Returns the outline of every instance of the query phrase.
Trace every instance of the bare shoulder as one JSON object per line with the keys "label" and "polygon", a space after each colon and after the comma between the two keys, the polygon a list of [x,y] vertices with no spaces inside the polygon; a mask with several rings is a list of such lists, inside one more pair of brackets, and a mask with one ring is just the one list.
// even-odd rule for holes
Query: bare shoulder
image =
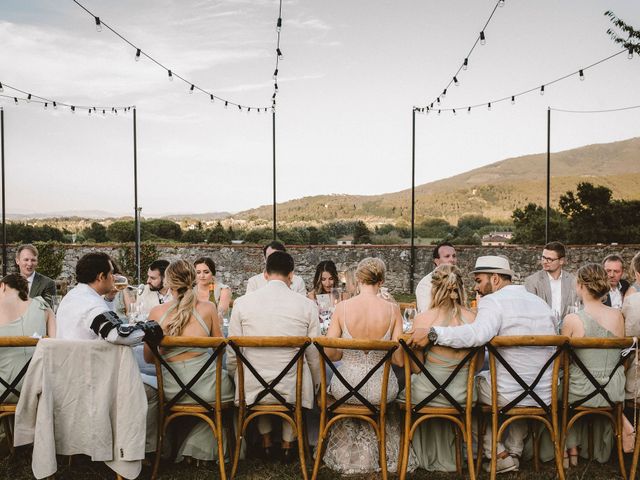
{"label": "bare shoulder", "polygon": [[198,300],[195,307],[198,312],[199,313],[204,317],[205,315],[209,316],[211,315],[212,316],[215,312],[217,315],[216,309],[213,303],[209,301],[202,301]]}
{"label": "bare shoulder", "polygon": [[158,305],[152,308],[149,313],[148,319],[151,320],[159,320],[170,307],[173,303],[166,303],[164,304]]}
{"label": "bare shoulder", "polygon": [[467,308],[463,307],[461,310],[461,315],[465,323],[472,323],[475,321],[476,317],[476,313],[473,311]]}
{"label": "bare shoulder", "polygon": [[417,315],[414,320],[413,324],[414,328],[430,328],[434,323],[437,317],[437,311],[434,309],[430,309]]}

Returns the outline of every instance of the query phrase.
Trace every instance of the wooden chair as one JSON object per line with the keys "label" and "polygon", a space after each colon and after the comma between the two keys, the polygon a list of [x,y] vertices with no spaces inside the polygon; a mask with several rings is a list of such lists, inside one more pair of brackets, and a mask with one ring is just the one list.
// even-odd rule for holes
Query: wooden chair
{"label": "wooden chair", "polygon": [[[305,350],[311,345],[311,339],[307,337],[287,336],[275,336],[271,337],[230,337],[226,340],[237,356],[237,381],[236,388],[238,400],[238,421],[235,451],[231,474],[231,479],[236,475],[240,453],[240,448],[243,436],[250,422],[259,416],[268,415],[281,418],[290,424],[298,440],[298,451],[302,475],[305,480],[308,478],[305,455],[306,441],[302,409],[302,392]],[[286,348],[297,349],[290,361],[285,367],[275,378],[268,380],[264,379],[242,352],[247,348]],[[294,404],[289,403],[277,390],[278,384],[296,365],[296,400]],[[251,404],[247,405],[246,401],[244,384],[245,368],[249,370],[254,377],[263,387]],[[277,403],[260,403],[268,394],[276,399]]]}
{"label": "wooden chair", "polygon": [[[472,348],[453,370],[446,380],[440,384],[432,375],[403,339],[398,340],[404,352],[405,388],[405,401],[399,401],[400,408],[404,411],[404,428],[402,446],[402,460],[399,467],[399,479],[404,480],[406,476],[411,442],[416,431],[426,421],[436,418],[443,419],[453,423],[456,429],[456,440],[458,428],[466,444],[469,478],[475,480],[473,453],[472,423],[473,398],[475,375],[478,357],[484,353],[484,347]],[[420,368],[421,372],[435,388],[431,394],[413,406],[411,387],[411,362]],[[467,383],[467,395],[463,406],[451,396],[446,389],[465,366],[468,366]],[[462,476],[461,447],[457,441],[456,456],[457,475]],[[451,405],[450,407],[428,405],[439,396],[443,396]]]}
{"label": "wooden chair", "polygon": [[[312,480],[316,480],[323,455],[322,448],[331,427],[341,420],[352,418],[364,421],[370,424],[373,428],[378,440],[380,466],[383,480],[387,480],[387,468],[385,434],[385,423],[387,404],[387,389],[392,355],[398,347],[398,343],[390,341],[362,340],[335,338],[317,337],[312,340],[324,361],[321,361],[320,414],[319,435],[313,471]],[[356,386],[350,385],[324,351],[325,347],[346,350],[385,351],[385,355],[363,378]],[[379,407],[374,405],[361,395],[359,391],[380,367],[383,367],[381,399]],[[333,373],[349,392],[341,398],[335,399],[327,393],[327,383],[326,368],[328,364]],[[357,398],[362,405],[347,404],[346,401],[352,397]]]}
{"label": "wooden chair", "polygon": [[[583,348],[594,349],[623,349],[631,346],[634,341],[630,338],[570,338],[568,352],[565,359],[565,376],[563,394],[563,429],[564,435],[562,443],[563,448],[567,434],[576,421],[589,415],[598,415],[607,418],[612,423],[616,440],[620,472],[623,478],[627,478],[622,445],[622,426],[623,402],[613,402],[605,390],[609,380],[604,385],[598,382],[576,354],[575,350]],[[572,403],[568,403],[569,377],[569,362],[573,362],[584,374],[587,379],[593,385],[594,389],[590,394]],[[587,407],[581,406],[596,395],[601,395],[610,406],[604,407]],[[621,355],[619,360],[614,367],[608,377],[610,380],[618,369],[622,367],[628,357]],[[593,457],[593,439],[589,438],[589,458]],[[635,452],[633,458],[637,458]]]}
{"label": "wooden chair", "polygon": [[[479,413],[490,411],[492,426],[492,434],[491,469],[490,476],[492,480],[496,479],[497,445],[508,426],[512,423],[519,420],[525,420],[540,422],[548,429],[554,447],[556,466],[560,480],[564,480],[564,476],[562,448],[562,433],[559,428],[558,417],[558,382],[560,369],[563,363],[563,353],[569,340],[566,336],[552,335],[529,336],[501,336],[495,337],[486,346],[489,352],[489,360],[491,380],[491,398],[492,402],[490,409],[485,406],[480,406]],[[543,346],[556,347],[555,351],[541,368],[533,382],[529,384],[523,380],[503,358],[498,349],[508,347],[545,347]],[[498,405],[497,367],[496,362],[500,363],[506,371],[522,388],[523,392],[503,407]],[[535,388],[550,367],[552,368],[551,389],[551,402],[549,406],[535,393]],[[533,439],[534,469],[539,471],[539,460],[538,456],[539,440],[536,429],[531,428]],[[482,445],[481,436],[484,430],[480,424],[478,439],[478,455],[476,469],[480,468],[482,457]],[[518,406],[527,396],[535,401],[539,406]]]}
{"label": "wooden chair", "polygon": [[[30,358],[17,374],[15,378],[11,380],[0,378],[0,383],[5,390],[0,396],[0,420],[8,427],[9,418],[15,415],[16,407],[17,403],[7,402],[8,397],[12,394],[16,397],[20,397],[20,393],[17,389],[17,386],[21,381],[26,373],[30,362]],[[35,347],[40,339],[26,336],[14,336],[12,337],[0,337],[0,348],[14,348]],[[13,442],[11,432],[11,428],[5,428],[10,451],[13,456],[14,453]]]}
{"label": "wooden chair", "polygon": [[[217,442],[218,452],[218,460],[221,479],[226,479],[223,445],[222,418],[223,411],[233,407],[233,401],[222,402],[221,395],[222,373],[222,358],[227,342],[224,338],[204,337],[174,337],[166,336],[159,345],[160,348],[183,347],[210,348],[213,352],[202,367],[193,378],[187,381],[182,380],[173,369],[170,362],[164,360],[158,350],[158,346],[149,345],[154,357],[158,386],[158,432],[156,452],[152,475],[152,479],[157,478],[164,438],[169,424],[178,417],[193,416],[206,422]],[[216,366],[216,379],[215,402],[206,402],[190,390],[214,362]],[[168,374],[172,376],[181,388],[180,392],[170,399],[166,399],[164,395],[164,377],[163,366]],[[189,397],[196,403],[184,403]]]}

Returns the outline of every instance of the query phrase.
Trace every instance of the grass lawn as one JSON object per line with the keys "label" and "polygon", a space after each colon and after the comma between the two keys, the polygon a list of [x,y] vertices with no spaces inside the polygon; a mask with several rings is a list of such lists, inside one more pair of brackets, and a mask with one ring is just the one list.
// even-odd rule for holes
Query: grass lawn
{"label": "grass lawn", "polygon": [[[268,480],[273,479],[292,480],[301,478],[298,465],[283,465],[276,463],[264,463],[256,461],[241,461],[236,479],[241,480]],[[114,479],[116,475],[102,463],[92,463],[85,457],[75,457],[73,466],[67,466],[64,458],[59,456],[59,469],[55,480],[85,480]],[[194,465],[165,463],[161,466],[159,478],[163,480],[209,480],[219,478],[218,468],[214,465],[202,465],[198,467]],[[25,480],[34,478],[31,471],[31,456],[29,447],[17,450],[15,457],[6,457],[0,460],[0,479]],[[568,472],[567,480],[589,480],[622,479],[614,463],[603,465],[585,462]],[[522,472],[500,475],[499,479],[510,480],[551,480],[556,478],[555,469],[549,464],[543,466],[540,472],[534,472],[531,465],[525,464]],[[456,474],[438,474],[419,470],[418,472],[408,476],[409,480],[452,480],[458,478]],[[381,478],[380,475],[340,476],[325,468],[321,468],[319,480],[330,480],[344,478],[359,480],[374,478]],[[144,468],[140,479],[148,479],[150,475],[150,468]],[[482,473],[479,478],[488,478],[488,474]],[[389,478],[397,478],[394,474]]]}

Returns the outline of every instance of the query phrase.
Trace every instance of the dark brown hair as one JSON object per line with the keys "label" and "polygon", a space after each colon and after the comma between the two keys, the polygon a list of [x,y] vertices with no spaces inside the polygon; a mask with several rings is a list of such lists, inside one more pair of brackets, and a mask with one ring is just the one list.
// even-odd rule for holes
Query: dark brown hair
{"label": "dark brown hair", "polygon": [[566,250],[565,246],[561,243],[556,241],[554,241],[547,243],[544,247],[544,249],[552,251],[554,251],[558,254],[558,258],[562,258],[566,256]]}
{"label": "dark brown hair", "polygon": [[17,273],[7,275],[0,280],[0,283],[7,285],[10,288],[18,291],[19,298],[24,301],[28,301],[28,297],[29,287],[28,282],[22,275]]}
{"label": "dark brown hair", "polygon": [[329,260],[325,260],[320,262],[317,266],[313,281],[313,288],[316,294],[320,294],[324,293],[322,285],[322,273],[326,272],[330,273],[334,281],[334,286],[338,287],[339,281],[336,265],[333,261]]}
{"label": "dark brown hair", "polygon": [[216,269],[214,261],[209,257],[201,257],[197,259],[193,262],[194,267],[195,267],[200,264],[206,264],[206,265],[209,269],[212,275],[215,276],[216,274]]}

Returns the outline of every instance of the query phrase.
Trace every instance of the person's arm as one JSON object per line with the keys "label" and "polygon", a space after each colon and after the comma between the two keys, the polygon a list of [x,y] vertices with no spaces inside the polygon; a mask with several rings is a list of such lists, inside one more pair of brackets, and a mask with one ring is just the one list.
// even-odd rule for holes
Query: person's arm
{"label": "person's arm", "polygon": [[307,297],[308,298],[315,301],[316,299],[316,295],[314,290],[312,290],[308,292]]}
{"label": "person's arm", "polygon": [[50,308],[47,308],[46,313],[47,318],[46,321],[46,328],[47,336],[50,338],[55,338],[56,336],[56,321],[55,316],[53,312]]}
{"label": "person's arm", "polygon": [[[392,341],[397,342],[400,337],[403,333],[402,328],[402,320],[399,307],[396,303],[393,306],[394,315],[393,313],[393,321],[394,323],[392,331]],[[397,366],[402,367],[404,366],[404,361],[403,350],[399,346],[394,352],[392,358],[392,363]]]}
{"label": "person's arm", "polygon": [[563,320],[563,324],[560,333],[561,335],[569,337],[573,337],[576,332],[576,325],[580,323],[579,317],[575,314],[568,314]]}
{"label": "person's arm", "polygon": [[467,348],[484,345],[497,335],[501,326],[501,318],[499,305],[495,304],[489,296],[480,303],[476,319],[473,323],[465,325],[453,327],[433,327],[438,335],[436,344],[456,348]]}
{"label": "person's arm", "polygon": [[[241,306],[236,302],[233,309],[228,329],[229,337],[238,336],[243,336],[241,320]],[[227,346],[226,351],[226,367],[229,374],[232,378],[234,376],[237,367],[236,363],[237,361],[235,352],[231,346]]]}
{"label": "person's arm", "polygon": [[[327,338],[342,338],[342,331],[341,327],[344,314],[345,304],[343,303],[339,303],[336,308],[333,315],[329,328],[326,335]],[[329,359],[335,362],[342,358],[342,350],[338,349],[330,348],[326,348],[325,352]]]}
{"label": "person's arm", "polygon": [[416,308],[418,313],[424,312],[427,307],[427,299],[431,292],[428,292],[427,283],[424,278],[418,283],[415,293],[416,299]]}
{"label": "person's arm", "polygon": [[48,279],[47,283],[42,293],[42,297],[47,303],[49,307],[53,307],[53,298],[56,294],[56,288],[55,281],[51,279]]}
{"label": "person's arm", "polygon": [[224,337],[220,326],[220,319],[216,310],[212,304],[207,304],[208,319],[211,323],[211,332],[210,336],[215,337]]}
{"label": "person's arm", "polygon": [[[434,310],[429,311],[421,313],[415,317],[413,327],[415,331],[419,330],[428,332],[433,323],[433,319],[435,318],[433,314]],[[424,363],[424,357],[423,348],[415,348],[413,353],[414,353],[421,363]],[[419,373],[420,369],[418,365],[415,364],[415,362],[411,361],[410,366],[412,373]]]}
{"label": "person's arm", "polygon": [[535,295],[538,295],[536,285],[536,283],[534,279],[535,278],[535,274],[531,275],[526,278],[525,279],[524,285],[526,290],[531,293]]}
{"label": "person's arm", "polygon": [[219,311],[224,312],[228,312],[232,296],[232,293],[230,287],[221,288],[219,301],[218,306]]}
{"label": "person's arm", "polygon": [[625,332],[626,336],[640,336],[640,305],[636,305],[639,299],[634,297],[624,302],[622,310],[622,313],[624,317],[625,325]]}
{"label": "person's arm", "polygon": [[305,286],[304,280],[300,277],[296,275],[294,275],[294,280],[292,284],[291,289],[305,296],[307,295],[306,284]]}
{"label": "person's arm", "polygon": [[[305,351],[305,357],[310,369],[314,386],[314,392],[321,383],[321,376],[320,363],[322,360],[315,345],[310,345]],[[307,335],[310,338],[320,337],[319,316],[318,308],[314,301],[310,309],[309,321]]]}

